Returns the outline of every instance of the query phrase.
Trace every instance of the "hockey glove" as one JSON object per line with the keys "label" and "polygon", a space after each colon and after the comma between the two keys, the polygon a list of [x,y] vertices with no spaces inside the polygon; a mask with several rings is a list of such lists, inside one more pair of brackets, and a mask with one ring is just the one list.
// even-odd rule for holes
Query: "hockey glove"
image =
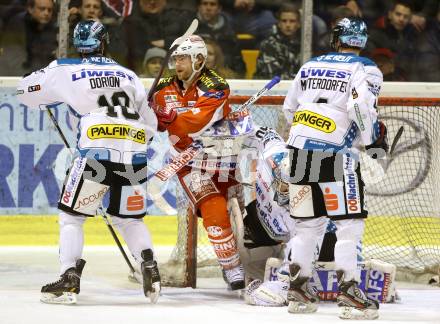
{"label": "hockey glove", "polygon": [[176,111],[172,108],[162,107],[154,103],[150,102],[151,107],[155,113],[158,120],[158,129],[160,132],[164,132],[172,122],[176,119],[177,115]]}
{"label": "hockey glove", "polygon": [[378,153],[378,149],[382,149],[386,153],[388,153],[389,149],[389,147],[387,135],[387,129],[384,123],[380,121],[378,122],[379,126],[379,135],[375,142],[365,147],[367,152],[367,153],[371,158],[376,159],[379,157]]}

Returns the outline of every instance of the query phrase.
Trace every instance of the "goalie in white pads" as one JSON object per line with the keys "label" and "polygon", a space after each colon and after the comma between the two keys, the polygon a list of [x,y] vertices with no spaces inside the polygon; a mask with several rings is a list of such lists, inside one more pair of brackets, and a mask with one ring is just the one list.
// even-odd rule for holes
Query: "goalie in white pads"
{"label": "goalie in white pads", "polygon": [[145,90],[137,76],[131,71],[121,66],[111,59],[103,56],[105,43],[109,40],[104,27],[100,22],[88,20],[78,23],[74,30],[73,43],[81,57],[74,59],[62,59],[54,61],[47,67],[21,79],[17,92],[18,100],[30,107],[34,108],[62,102],[68,105],[70,113],[79,119],[75,157],[66,177],[59,202],[60,248],[61,278],[57,281],[43,286],[41,290],[41,301],[49,303],[71,304],[76,302],[80,289],[80,279],[85,262],[81,257],[84,243],[83,232],[83,224],[87,218],[95,215],[106,192],[110,193],[110,203],[106,213],[111,214],[112,222],[126,242],[130,251],[142,269],[144,293],[154,304],[159,296],[160,288],[160,278],[156,262],[154,259],[150,234],[142,220],[146,213],[145,190],[147,158],[147,145],[157,129],[157,118],[147,103]]}
{"label": "goalie in white pads", "polygon": [[364,145],[369,153],[371,148],[382,153],[388,150],[385,125],[377,120],[376,105],[382,82],[382,73],[371,60],[358,56],[367,41],[367,31],[366,24],[358,18],[344,18],[333,28],[331,46],[337,52],[313,58],[303,65],[296,76],[284,102],[284,110],[288,121],[292,123],[289,139],[287,143],[290,149],[291,171],[289,182],[290,206],[290,213],[296,220],[295,228],[296,232],[292,246],[292,255],[290,267],[289,312],[296,313],[316,312],[319,299],[315,289],[309,283],[313,268],[312,266],[315,246],[324,232],[328,216],[336,222],[338,240],[335,246],[335,263],[339,274],[338,278],[340,291],[337,297],[341,318],[374,319],[378,317],[378,303],[367,298],[359,287],[360,278],[357,269],[357,255],[356,246],[364,231],[364,218],[368,217],[364,202],[364,186],[356,156],[356,150],[351,149],[360,144]]}

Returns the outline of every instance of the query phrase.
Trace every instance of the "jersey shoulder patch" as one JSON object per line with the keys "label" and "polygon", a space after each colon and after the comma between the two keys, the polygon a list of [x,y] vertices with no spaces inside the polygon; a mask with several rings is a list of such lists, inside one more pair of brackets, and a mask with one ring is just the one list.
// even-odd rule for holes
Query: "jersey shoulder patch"
{"label": "jersey shoulder patch", "polygon": [[154,92],[159,91],[173,83],[174,79],[174,76],[169,76],[171,77],[161,78],[157,85]]}
{"label": "jersey shoulder patch", "polygon": [[210,69],[205,69],[199,78],[197,85],[202,91],[206,92],[210,90],[220,91],[221,90],[228,90],[229,86],[226,80],[218,74],[214,70]]}

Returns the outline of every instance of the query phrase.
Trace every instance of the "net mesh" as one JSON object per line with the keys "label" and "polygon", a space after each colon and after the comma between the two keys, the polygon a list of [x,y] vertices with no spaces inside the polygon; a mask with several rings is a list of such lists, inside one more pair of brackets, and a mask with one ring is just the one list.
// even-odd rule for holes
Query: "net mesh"
{"label": "net mesh", "polygon": [[[436,187],[439,182],[439,158],[438,154],[439,132],[437,125],[440,120],[440,100],[401,98],[380,98],[378,110],[381,118],[387,126],[390,145],[400,126],[405,128],[392,156],[380,169],[378,164],[365,156],[361,156],[361,165],[366,185],[367,207],[369,211],[363,242],[365,258],[375,258],[395,264],[400,271],[412,276],[404,275],[403,279],[414,280],[415,275],[439,272],[440,258],[440,208],[437,202],[440,198]],[[187,278],[188,268],[187,258],[188,252],[188,199],[176,180],[176,190],[178,215],[178,239],[170,260],[166,267],[166,272],[172,272],[172,280],[167,280],[168,284],[176,286],[188,286]],[[254,122],[259,125],[274,128],[286,139],[289,129],[281,109],[284,97],[278,96],[262,97],[251,109]],[[213,250],[208,240],[204,229],[199,219],[197,235],[197,273],[199,277],[221,275]],[[231,101],[235,107],[249,98],[245,96],[232,96]]]}

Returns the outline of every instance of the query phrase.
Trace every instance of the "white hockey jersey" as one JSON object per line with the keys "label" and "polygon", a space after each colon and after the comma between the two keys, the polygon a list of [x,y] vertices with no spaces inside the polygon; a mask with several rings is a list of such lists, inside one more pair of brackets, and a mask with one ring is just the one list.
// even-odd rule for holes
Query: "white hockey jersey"
{"label": "white hockey jersey", "polygon": [[108,58],[97,56],[93,57],[72,59],[61,59],[51,62],[46,68],[32,73],[21,80],[17,89],[17,97],[19,101],[31,108],[43,108],[48,105],[59,103],[64,103],[68,105],[70,113],[79,119],[77,147],[81,156],[91,157],[100,160],[106,160],[119,163],[134,164],[146,162],[146,153],[148,143],[155,133],[157,128],[157,118],[148,104],[145,89],[135,73],[121,66],[114,61]]}
{"label": "white hockey jersey", "polygon": [[289,154],[284,141],[275,130],[269,128],[256,126],[255,131],[255,135],[248,139],[253,141],[252,145],[249,141],[246,145],[256,147],[259,154],[257,155],[256,178],[255,191],[256,189],[256,198],[257,214],[260,221],[269,236],[276,241],[280,241],[287,242],[294,231],[294,220],[290,217],[290,213],[287,206],[279,206],[274,199],[275,191],[272,185],[274,178],[272,168],[268,162],[273,155],[280,154]]}
{"label": "white hockey jersey", "polygon": [[374,142],[379,134],[376,105],[383,78],[381,72],[370,59],[350,53],[330,53],[328,54],[313,58],[302,66],[297,74],[285,99],[283,107],[287,120],[292,124],[288,141],[288,145],[301,149],[314,150],[332,150],[336,152],[342,149],[355,147],[360,144],[368,145]]}

